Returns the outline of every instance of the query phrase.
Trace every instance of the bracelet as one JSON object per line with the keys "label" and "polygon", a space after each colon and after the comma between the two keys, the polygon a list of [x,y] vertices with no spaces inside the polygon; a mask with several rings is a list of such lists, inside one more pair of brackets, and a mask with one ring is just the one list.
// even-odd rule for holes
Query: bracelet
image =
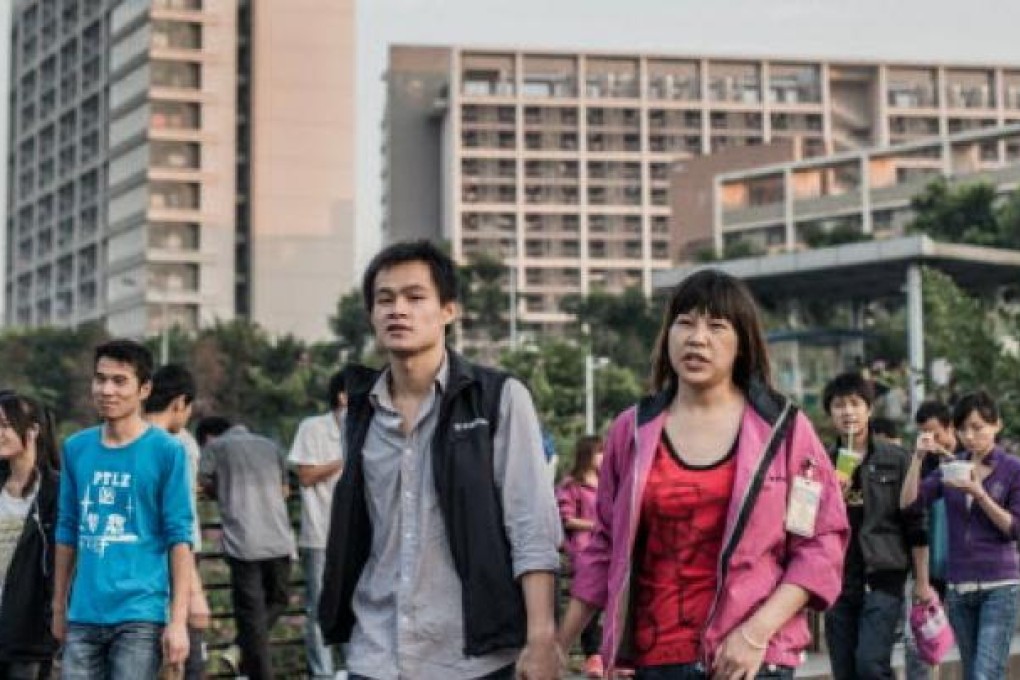
{"label": "bracelet", "polygon": [[739,628],[740,635],[748,645],[757,650],[762,651],[766,650],[768,647],[768,643],[759,643],[753,640],[746,632],[742,624]]}

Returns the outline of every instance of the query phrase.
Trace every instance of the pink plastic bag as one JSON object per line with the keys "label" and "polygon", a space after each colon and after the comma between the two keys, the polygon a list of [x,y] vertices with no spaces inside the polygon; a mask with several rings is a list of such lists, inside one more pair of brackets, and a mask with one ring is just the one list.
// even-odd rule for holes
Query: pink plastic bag
{"label": "pink plastic bag", "polygon": [[937,597],[929,602],[913,604],[910,613],[910,623],[918,653],[921,660],[930,665],[938,665],[955,643],[954,636],[942,606]]}

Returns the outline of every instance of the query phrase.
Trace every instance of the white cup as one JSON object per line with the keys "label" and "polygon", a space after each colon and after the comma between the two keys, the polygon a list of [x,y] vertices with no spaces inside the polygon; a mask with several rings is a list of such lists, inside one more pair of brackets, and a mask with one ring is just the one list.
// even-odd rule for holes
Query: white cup
{"label": "white cup", "polygon": [[949,481],[958,482],[970,480],[971,478],[974,465],[972,461],[957,460],[945,463],[940,466],[942,474],[943,481]]}

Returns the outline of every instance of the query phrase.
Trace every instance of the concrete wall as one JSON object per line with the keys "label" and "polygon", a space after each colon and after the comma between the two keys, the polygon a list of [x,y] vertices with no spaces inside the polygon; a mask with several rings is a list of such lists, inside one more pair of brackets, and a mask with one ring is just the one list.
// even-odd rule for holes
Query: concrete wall
{"label": "concrete wall", "polygon": [[329,338],[328,317],[335,312],[337,299],[354,285],[355,240],[354,221],[355,185],[355,0],[287,0],[287,2],[253,2],[252,28],[251,185],[251,317],[274,334],[292,333],[309,340]]}
{"label": "concrete wall", "polygon": [[675,260],[689,260],[700,249],[711,246],[713,239],[713,180],[718,174],[796,160],[799,160],[799,151],[794,140],[781,140],[768,145],[725,149],[709,156],[690,158],[674,165],[671,174],[670,194],[671,210],[670,222],[671,240],[671,253]]}
{"label": "concrete wall", "polygon": [[442,148],[445,111],[439,103],[445,100],[444,89],[449,84],[452,53],[448,47],[391,47],[387,80],[387,98],[383,154],[384,180],[384,244],[409,239],[442,239],[443,207],[443,155]]}

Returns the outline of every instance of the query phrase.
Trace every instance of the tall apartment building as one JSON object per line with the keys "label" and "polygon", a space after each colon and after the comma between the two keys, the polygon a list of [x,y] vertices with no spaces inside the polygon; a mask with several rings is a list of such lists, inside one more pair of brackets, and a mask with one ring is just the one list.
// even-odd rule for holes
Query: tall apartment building
{"label": "tall apartment building", "polygon": [[350,287],[354,263],[353,204],[354,0],[266,2],[259,0],[17,0],[13,21],[6,280],[6,320],[15,325],[73,324],[102,319],[118,335],[150,335],[174,324],[188,330],[219,319],[247,316],[273,332],[312,338],[327,337],[327,319],[340,295]]}
{"label": "tall apartment building", "polygon": [[874,63],[783,58],[718,58],[695,55],[631,54],[395,45],[390,52],[384,150],[384,226],[386,240],[425,236],[450,240],[454,255],[463,260],[480,251],[500,255],[515,271],[520,290],[520,319],[526,328],[551,331],[569,318],[559,310],[559,301],[568,293],[636,286],[651,291],[651,273],[681,257],[683,217],[670,221],[670,167],[681,160],[729,149],[794,139],[801,155],[807,158],[1020,121],[1020,66]]}

